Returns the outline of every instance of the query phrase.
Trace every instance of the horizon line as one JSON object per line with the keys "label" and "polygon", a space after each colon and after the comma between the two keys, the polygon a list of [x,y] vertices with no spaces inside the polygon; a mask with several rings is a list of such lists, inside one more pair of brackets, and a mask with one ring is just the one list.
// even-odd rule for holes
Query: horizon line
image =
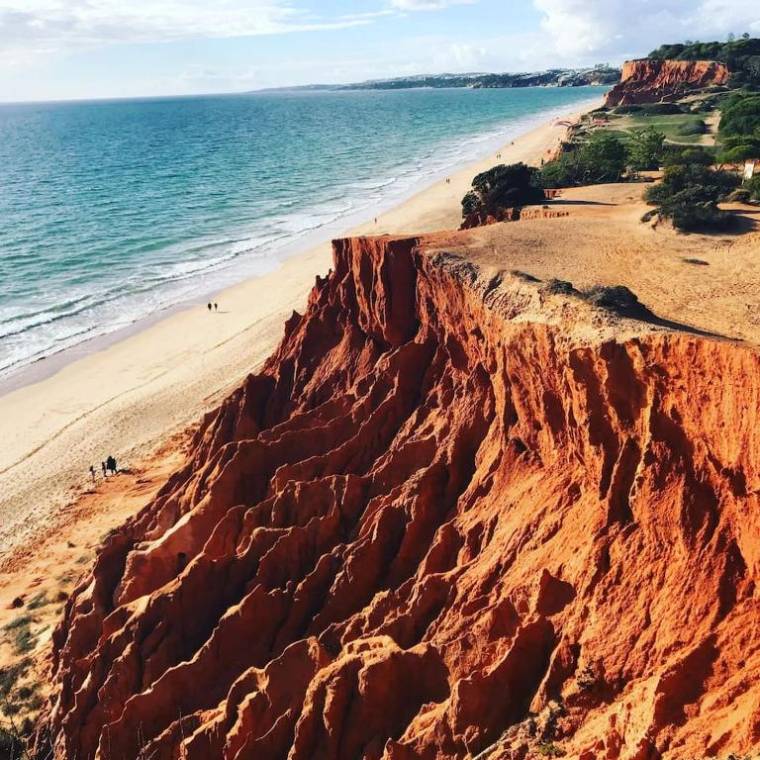
{"label": "horizon line", "polygon": [[[583,71],[592,70],[601,63],[590,66],[560,67],[539,69],[532,71],[515,71],[443,72],[400,75],[347,82],[297,84],[267,87],[245,90],[236,90],[216,92],[172,93],[149,95],[101,96],[22,100],[0,100],[0,106],[43,105],[98,103],[204,97],[216,97],[252,95],[264,93],[312,90],[317,92],[321,89],[338,88],[349,90],[353,87],[357,87],[369,84],[427,77],[464,77],[521,75],[522,74],[538,74],[553,71]],[[618,65],[610,64],[610,68],[621,68],[622,64]],[[464,89],[459,87],[446,88],[442,87],[437,89]],[[501,88],[504,89],[529,89],[528,85],[523,88]],[[409,87],[400,89],[425,89]]]}

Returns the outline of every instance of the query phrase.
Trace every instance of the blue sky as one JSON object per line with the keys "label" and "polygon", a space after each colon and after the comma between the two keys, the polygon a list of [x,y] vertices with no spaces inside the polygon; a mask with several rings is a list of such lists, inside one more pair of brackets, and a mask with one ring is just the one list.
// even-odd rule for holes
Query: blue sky
{"label": "blue sky", "polygon": [[244,91],[264,87],[357,81],[368,78],[447,71],[511,71],[612,62],[642,54],[664,41],[723,38],[730,32],[760,34],[760,0],[425,0],[193,0],[0,0],[0,100],[7,101]]}

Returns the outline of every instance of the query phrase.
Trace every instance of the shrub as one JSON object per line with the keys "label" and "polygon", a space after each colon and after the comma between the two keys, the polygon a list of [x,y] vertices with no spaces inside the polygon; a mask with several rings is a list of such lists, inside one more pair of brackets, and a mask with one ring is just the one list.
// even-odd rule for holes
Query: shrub
{"label": "shrub", "polygon": [[724,229],[728,227],[732,219],[732,215],[719,209],[715,201],[705,200],[700,188],[692,186],[675,194],[659,205],[659,215],[664,218],[669,218],[677,229],[688,231],[692,231],[704,229]]}
{"label": "shrub", "polygon": [[31,628],[34,618],[28,614],[24,614],[7,623],[2,629],[10,633],[14,649],[17,654],[24,654],[32,650],[36,643],[36,638],[32,632]]}
{"label": "shrub", "polygon": [[635,318],[640,318],[648,313],[645,306],[641,303],[635,293],[625,286],[619,285],[615,286],[594,286],[584,294],[585,299],[595,306],[602,308],[620,315]]}
{"label": "shrub", "polygon": [[622,142],[612,135],[602,133],[595,135],[587,142],[574,150],[564,153],[557,159],[545,165],[541,172],[541,180],[544,187],[564,187],[621,181],[627,161],[627,152]]}
{"label": "shrub", "polygon": [[677,193],[692,187],[697,187],[705,200],[717,201],[721,199],[739,184],[737,177],[729,172],[713,170],[701,164],[677,164],[666,167],[662,182],[649,187],[646,193],[646,199],[653,203],[659,203]]}
{"label": "shrub", "polygon": [[749,159],[760,158],[760,127],[759,126],[755,135],[738,135],[725,138],[719,156],[721,161],[727,163],[739,163]]}
{"label": "shrub", "polygon": [[577,151],[572,151],[563,154],[556,159],[544,165],[541,171],[541,181],[545,188],[556,188],[567,187],[580,184]]}
{"label": "shrub", "polygon": [[8,698],[9,695],[15,687],[18,680],[24,677],[30,667],[30,661],[26,659],[0,669],[0,703]]}
{"label": "shrub", "polygon": [[714,156],[711,152],[702,147],[666,146],[663,153],[663,163],[666,167],[674,165],[696,165],[709,166],[714,163]]}
{"label": "shrub", "polygon": [[2,629],[6,631],[11,631],[22,628],[28,627],[33,621],[32,615],[24,614],[17,617],[8,623]]}
{"label": "shrub", "polygon": [[462,210],[465,217],[475,213],[486,215],[495,215],[504,209],[543,202],[545,198],[540,182],[538,170],[523,163],[508,165],[500,165],[478,175],[473,179],[471,191],[466,194],[462,201]]}
{"label": "shrub", "polygon": [[592,691],[596,686],[599,680],[597,673],[593,665],[589,663],[580,671],[576,677],[576,682],[580,690],[585,691]]}
{"label": "shrub", "polygon": [[15,693],[15,697],[23,701],[28,701],[36,692],[38,688],[37,683],[32,685],[25,685],[18,688]]}
{"label": "shrub", "polygon": [[25,654],[31,651],[36,646],[36,638],[32,632],[30,627],[27,626],[16,630],[13,640],[14,651],[18,654]]}
{"label": "shrub", "polygon": [[24,742],[13,732],[0,727],[0,757],[7,758],[19,758],[23,757],[26,750]]}
{"label": "shrub", "polygon": [[470,191],[462,198],[462,209],[463,217],[466,217],[477,212],[480,206],[480,198],[475,192]]}
{"label": "shrub", "polygon": [[[701,113],[709,113],[714,111],[719,105],[720,97],[714,94],[692,104],[689,110],[692,114]],[[707,88],[707,92],[711,92],[716,88]]]}
{"label": "shrub", "polygon": [[720,156],[720,160],[725,163],[740,163],[749,159],[755,158],[759,155],[757,149],[750,144],[740,144],[728,149],[721,151]]}
{"label": "shrub", "polygon": [[699,119],[698,120],[686,122],[678,127],[676,131],[678,135],[687,136],[706,134],[708,130],[706,124],[703,120]]}
{"label": "shrub", "polygon": [[538,747],[538,752],[541,756],[555,758],[563,757],[566,753],[562,749],[552,742],[543,742]]}
{"label": "shrub", "polygon": [[620,105],[615,108],[614,112],[621,115],[637,113],[643,113],[647,115],[673,115],[683,113],[682,107],[675,103],[649,103],[647,104],[638,104]]}
{"label": "shrub", "polygon": [[639,113],[643,111],[643,107],[640,105],[630,104],[632,105],[619,105],[614,109],[614,113],[623,115],[628,114],[635,113]]}
{"label": "shrub", "polygon": [[742,135],[751,135],[760,128],[760,95],[741,93],[728,98],[723,105],[719,130],[721,135],[726,137]]}
{"label": "shrub", "polygon": [[634,131],[628,151],[629,163],[632,168],[638,171],[655,170],[659,167],[663,157],[663,150],[665,135],[652,127]]}
{"label": "shrub", "polygon": [[33,611],[42,607],[50,603],[44,591],[37,594],[31,599],[27,605],[27,609]]}
{"label": "shrub", "polygon": [[542,292],[558,295],[575,296],[580,295],[579,291],[573,286],[571,282],[553,278],[551,278],[542,289]]}
{"label": "shrub", "polygon": [[649,115],[675,115],[683,113],[683,108],[676,103],[652,103],[648,104],[643,104],[643,112]]}
{"label": "shrub", "polygon": [[590,183],[609,182],[619,181],[625,170],[627,154],[624,144],[618,139],[612,136],[602,134],[588,142],[581,151],[584,161],[587,165],[587,173]]}
{"label": "shrub", "polygon": [[760,201],[760,175],[757,175],[744,182],[743,189],[748,191],[750,199],[756,201]]}
{"label": "shrub", "polygon": [[738,183],[737,178],[726,172],[714,171],[700,164],[676,164],[666,168],[662,181],[648,189],[645,196],[647,201],[657,206],[659,217],[670,219],[675,227],[682,230],[715,229],[724,229],[732,220],[732,216],[718,208],[717,203],[727,195]]}

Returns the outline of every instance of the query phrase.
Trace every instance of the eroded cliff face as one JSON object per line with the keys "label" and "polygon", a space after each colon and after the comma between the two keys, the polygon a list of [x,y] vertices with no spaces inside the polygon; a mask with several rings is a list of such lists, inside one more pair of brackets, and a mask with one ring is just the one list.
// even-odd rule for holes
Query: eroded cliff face
{"label": "eroded cliff face", "polygon": [[334,272],[315,286],[306,315],[290,318],[282,344],[264,368],[203,422],[187,465],[141,513],[105,541],[91,574],[69,601],[64,621],[54,633],[54,675],[57,697],[46,726],[57,758],[226,758],[523,758],[553,742],[573,757],[642,759],[743,751],[760,745],[760,634],[755,580],[759,560],[760,363],[754,351],[687,335],[647,331],[625,342],[581,340],[566,328],[525,318],[530,309],[558,296],[542,295],[536,285],[485,274],[463,259],[420,253],[415,240],[358,239],[336,243]]}
{"label": "eroded cliff face", "polygon": [[[496,216],[484,213],[473,213],[466,216],[460,226],[460,230],[466,230],[499,223],[535,219],[548,219],[569,216],[569,211],[546,207],[514,207],[501,209]],[[546,194],[556,194],[555,190],[548,190]]]}
{"label": "eroded cliff face", "polygon": [[623,67],[620,82],[607,94],[606,105],[610,107],[620,105],[647,103],[676,100],[691,91],[713,85],[723,85],[728,82],[729,72],[724,64],[714,61],[692,61],[640,59],[626,62]]}

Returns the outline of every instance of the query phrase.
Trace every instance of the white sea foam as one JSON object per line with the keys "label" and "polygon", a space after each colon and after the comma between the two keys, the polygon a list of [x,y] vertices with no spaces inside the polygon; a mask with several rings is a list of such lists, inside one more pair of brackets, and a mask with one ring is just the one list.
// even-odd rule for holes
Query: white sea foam
{"label": "white sea foam", "polygon": [[[289,178],[289,196],[280,186],[275,173],[262,180],[267,191],[251,197],[249,204],[233,199],[239,222],[226,228],[222,220],[217,232],[161,244],[161,240],[170,238],[160,223],[146,228],[146,216],[159,185],[136,206],[120,207],[105,196],[97,199],[99,206],[114,207],[111,218],[124,224],[131,232],[120,239],[120,247],[108,248],[99,242],[96,227],[83,237],[79,268],[81,283],[75,286],[70,275],[60,274],[61,298],[56,297],[57,279],[51,275],[47,288],[8,305],[3,301],[2,254],[0,250],[0,377],[53,353],[73,347],[84,340],[111,333],[149,315],[208,294],[247,277],[265,273],[300,246],[337,235],[352,224],[387,210],[428,184],[485,155],[536,124],[589,104],[578,100],[498,123],[474,133],[419,144],[416,157],[382,156],[382,160],[347,150],[345,160],[355,159],[355,167],[340,183],[328,176],[322,185],[309,185],[317,180],[299,176]],[[29,228],[19,229],[14,239],[13,267],[38,264],[46,249],[32,250],[36,220],[46,215],[33,210],[28,214]],[[204,208],[208,198],[198,195],[183,204],[188,213]],[[229,196],[201,182],[195,192],[225,199]],[[183,175],[182,171],[161,175],[162,182]],[[126,260],[119,252],[128,247],[135,259]],[[137,177],[128,181],[139,186]]]}

